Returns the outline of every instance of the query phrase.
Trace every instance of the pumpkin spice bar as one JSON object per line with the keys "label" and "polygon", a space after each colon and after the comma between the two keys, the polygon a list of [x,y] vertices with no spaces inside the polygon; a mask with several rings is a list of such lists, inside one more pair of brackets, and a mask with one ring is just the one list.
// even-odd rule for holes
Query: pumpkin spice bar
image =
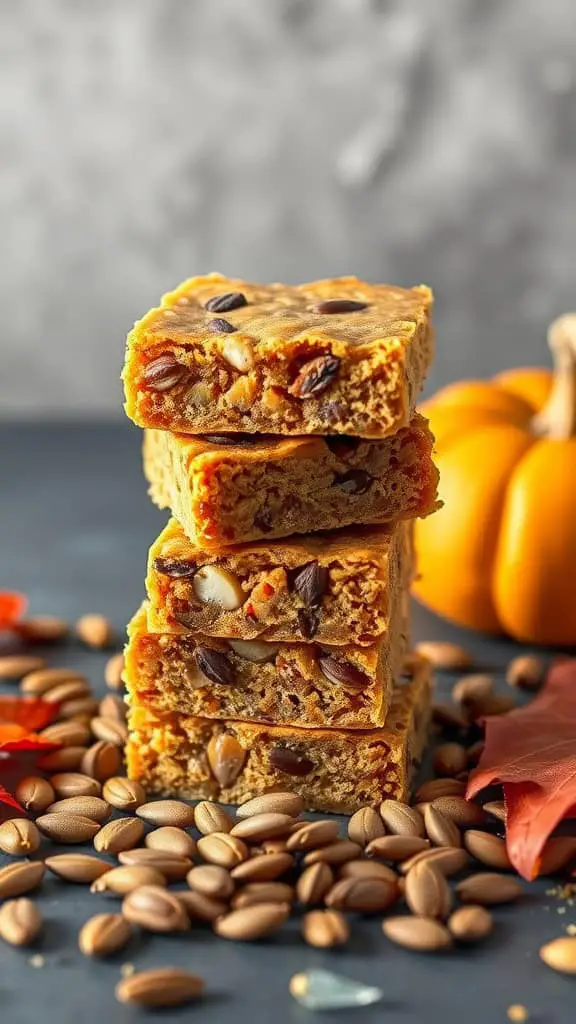
{"label": "pumpkin spice bar", "polygon": [[130,709],[127,760],[129,777],[142,783],[148,792],[191,799],[208,799],[237,804],[270,790],[289,788],[301,793],[307,809],[350,813],[367,804],[376,804],[388,797],[401,800],[408,799],[413,766],[420,760],[426,742],[431,696],[431,669],[426,661],[413,659],[411,677],[397,682],[385,727],[362,732],[328,729],[307,730],[234,721],[219,721],[173,713],[162,713],[137,705]]}
{"label": "pumpkin spice bar", "polygon": [[128,336],[124,379],[127,414],[137,425],[184,433],[233,432],[293,435],[312,434],[348,434],[381,439],[408,424],[432,358],[433,334],[430,322],[432,294],[425,285],[407,289],[385,285],[371,285],[352,277],[320,281],[299,286],[259,285],[214,274],[188,279],[138,322]]}
{"label": "pumpkin spice bar", "polygon": [[344,646],[332,647],[306,643],[285,643],[256,640],[227,640],[194,634],[157,633],[149,630],[146,605],[140,609],[128,627],[129,641],[126,649],[124,677],[131,701],[159,711],[210,718],[240,718],[245,720],[313,728],[325,726],[364,729],[384,724],[394,681],[400,670],[409,644],[406,608],[398,601],[387,634],[371,647]]}
{"label": "pumpkin spice bar", "polygon": [[189,541],[179,523],[172,518],[150,548],[146,584],[148,599],[148,625],[153,632],[196,632],[210,636],[271,641],[317,641],[332,645],[354,644],[373,645],[388,629],[392,609],[413,578],[412,524],[405,522],[393,527],[362,527],[247,545],[218,552],[204,551]]}
{"label": "pumpkin spice bar", "polygon": [[378,441],[332,437],[287,438],[238,435],[215,435],[196,437],[156,430],[145,431],[144,468],[153,501],[162,508],[170,508],[192,542],[199,548],[218,549],[252,541],[334,529],[354,524],[375,524],[427,515],[436,509],[438,474],[432,460],[433,437],[424,418],[416,413],[409,424],[391,437]]}

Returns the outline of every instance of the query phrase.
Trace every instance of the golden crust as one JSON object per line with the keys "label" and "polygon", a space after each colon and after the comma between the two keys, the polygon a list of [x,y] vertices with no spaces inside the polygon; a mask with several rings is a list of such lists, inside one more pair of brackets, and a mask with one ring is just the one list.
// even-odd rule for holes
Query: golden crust
{"label": "golden crust", "polygon": [[[369,284],[353,276],[321,280],[294,286],[279,283],[257,284],[214,273],[190,278],[162,297],[160,306],[151,309],[135,326],[135,340],[143,345],[154,343],[154,335],[163,336],[169,329],[171,336],[186,341],[207,336],[207,322],[217,316],[225,316],[240,332],[249,333],[258,342],[273,350],[281,343],[291,342],[311,333],[340,341],[346,346],[379,343],[390,337],[411,338],[421,324],[428,324],[433,299],[431,290],[423,285],[408,289],[384,284]],[[320,301],[334,298],[359,301],[368,305],[366,309],[328,316],[315,311],[314,306]],[[239,292],[246,296],[247,305],[221,313],[206,311],[206,302],[219,294]]]}

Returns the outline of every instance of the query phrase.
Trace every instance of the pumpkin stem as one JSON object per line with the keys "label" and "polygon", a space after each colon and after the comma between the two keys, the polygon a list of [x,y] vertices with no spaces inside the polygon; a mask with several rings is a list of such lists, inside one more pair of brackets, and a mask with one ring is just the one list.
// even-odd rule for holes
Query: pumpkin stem
{"label": "pumpkin stem", "polygon": [[532,420],[532,428],[535,433],[552,439],[563,440],[576,436],[576,313],[570,313],[557,318],[550,326],[548,332],[548,343],[554,359],[554,379],[550,396],[546,405]]}

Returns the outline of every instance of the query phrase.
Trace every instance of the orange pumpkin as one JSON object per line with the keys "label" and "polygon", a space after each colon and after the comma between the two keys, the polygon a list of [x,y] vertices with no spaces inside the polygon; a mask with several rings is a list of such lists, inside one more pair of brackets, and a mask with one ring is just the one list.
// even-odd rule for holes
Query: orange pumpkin
{"label": "orange pumpkin", "polygon": [[414,587],[415,595],[435,611],[461,625],[489,632],[505,632],[522,641],[551,645],[576,645],[576,313],[555,320],[548,333],[555,364],[554,374],[542,369],[507,370],[490,381],[466,381],[443,388],[423,408],[436,435],[441,497],[445,505],[437,514],[416,523],[415,536],[419,575]]}

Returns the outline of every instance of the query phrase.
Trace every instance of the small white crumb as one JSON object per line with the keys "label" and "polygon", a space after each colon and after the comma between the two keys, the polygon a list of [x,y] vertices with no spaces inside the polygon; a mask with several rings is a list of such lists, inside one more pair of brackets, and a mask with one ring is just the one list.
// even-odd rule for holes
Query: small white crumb
{"label": "small white crumb", "polygon": [[41,968],[45,966],[45,959],[43,955],[39,954],[33,954],[28,960],[29,965],[35,968]]}
{"label": "small white crumb", "polygon": [[304,973],[298,973],[293,975],[289,983],[289,992],[295,997],[300,997],[305,996],[308,990],[308,980]]}
{"label": "small white crumb", "polygon": [[122,977],[126,978],[132,976],[135,972],[135,965],[130,962],[126,962],[120,966],[120,973]]}
{"label": "small white crumb", "polygon": [[521,1004],[514,1004],[509,1007],[507,1011],[508,1019],[516,1024],[524,1024],[528,1019],[529,1015],[526,1007]]}

